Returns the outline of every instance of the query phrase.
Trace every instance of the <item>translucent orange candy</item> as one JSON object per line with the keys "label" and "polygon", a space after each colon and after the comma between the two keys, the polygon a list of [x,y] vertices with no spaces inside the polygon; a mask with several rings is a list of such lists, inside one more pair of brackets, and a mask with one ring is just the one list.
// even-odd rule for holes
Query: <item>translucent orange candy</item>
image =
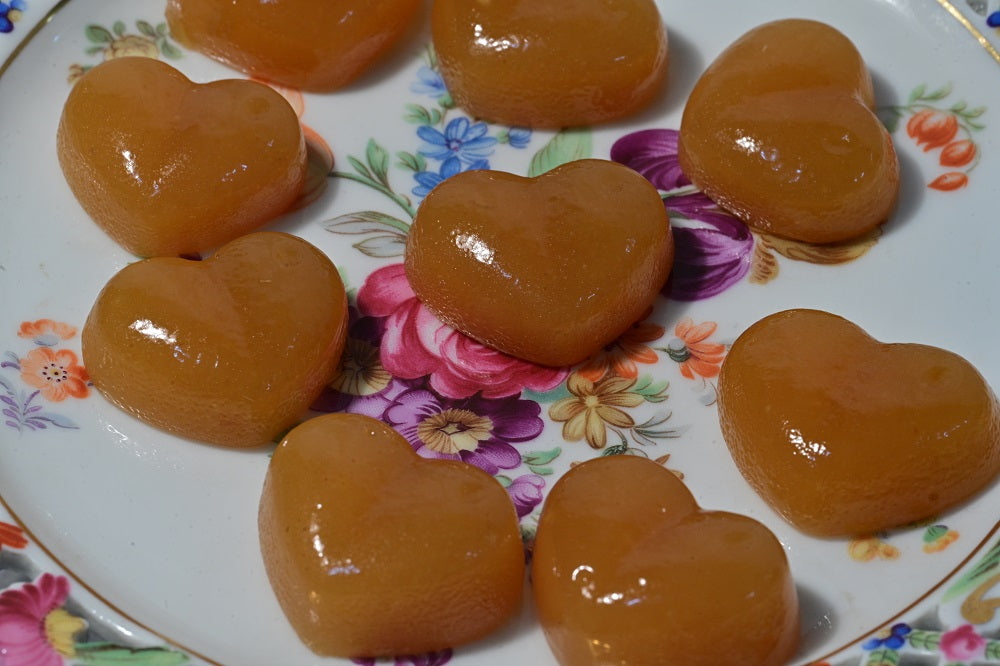
{"label": "translucent orange candy", "polygon": [[816,310],[790,310],[771,315],[752,325],[736,340],[726,358],[719,379],[718,408],[723,434],[738,468],[760,495],[793,525],[807,533],[822,536],[860,536],[930,518],[972,496],[1000,475],[1000,404],[982,376],[966,360],[950,352],[921,344],[881,344],[854,324],[836,315]]}
{"label": "translucent orange candy", "polygon": [[797,648],[799,619],[796,590],[782,545],[764,525],[739,514],[701,510],[684,484],[675,475],[649,459],[626,455],[597,458],[574,467],[555,484],[547,498],[539,522],[532,560],[532,580],[538,616],[552,651],[562,666],[604,666],[609,664],[635,666],[718,666],[722,664],[785,666]]}
{"label": "translucent orange candy", "polygon": [[173,37],[183,44],[255,77],[299,89],[313,91],[330,91],[350,83],[366,71],[396,43],[411,25],[421,5],[420,0],[355,0],[334,2],[322,0],[252,0],[248,2],[225,2],[217,0],[168,0],[166,16]]}
{"label": "translucent orange candy", "polygon": [[667,70],[667,35],[654,0],[510,0],[502,3],[491,0],[435,0],[432,13],[433,42],[442,74],[454,102],[474,116],[503,124],[553,128],[597,123],[632,114],[648,104],[659,91]]}
{"label": "translucent orange candy", "polygon": [[292,235],[260,231],[232,241],[204,262],[168,257],[146,259],[129,265],[113,276],[98,296],[82,332],[83,359],[95,387],[113,403],[139,419],[181,437],[231,447],[251,447],[265,445],[297,423],[335,372],[346,337],[347,305],[344,287],[334,264],[314,246]]}
{"label": "translucent orange candy", "polygon": [[284,98],[268,86],[245,80],[226,80],[198,85],[165,63],[144,56],[109,60],[89,70],[74,86],[64,106],[57,134],[58,157],[67,182],[82,207],[107,234],[129,251],[141,257],[190,255],[212,250],[242,234],[252,232],[289,209],[301,193],[306,174],[306,149],[297,115]]}
{"label": "translucent orange candy", "polygon": [[648,312],[669,274],[673,260],[673,242],[667,213],[655,188],[639,174],[616,162],[578,159],[532,179],[495,171],[466,171],[444,181],[423,200],[409,234],[405,254],[406,275],[416,294],[431,311],[460,331],[505,353],[544,365],[563,366],[580,362],[610,343]]}
{"label": "translucent orange candy", "polygon": [[305,644],[318,654],[349,657],[412,654],[440,650],[478,640],[507,622],[520,609],[524,580],[524,555],[516,513],[507,493],[496,480],[478,468],[459,461],[420,459],[403,437],[378,420],[355,414],[332,414],[310,420],[291,431],[275,451],[269,465],[260,502],[259,527],[261,550],[272,587],[289,621]]}
{"label": "translucent orange candy", "polygon": [[829,243],[849,240],[870,232],[887,219],[895,205],[899,186],[899,167],[891,137],[874,112],[875,102],[870,74],[855,46],[841,33],[826,24],[808,20],[790,19],[768,23],[748,32],[724,51],[706,70],[694,88],[684,109],[679,138],[679,161],[686,175],[717,203],[760,231],[808,243]]}

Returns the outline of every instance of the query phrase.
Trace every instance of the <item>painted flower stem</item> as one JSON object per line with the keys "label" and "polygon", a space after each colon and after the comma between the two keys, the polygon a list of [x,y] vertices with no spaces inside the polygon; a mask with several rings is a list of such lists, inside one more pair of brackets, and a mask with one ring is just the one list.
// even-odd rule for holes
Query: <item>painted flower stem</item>
{"label": "painted flower stem", "polygon": [[[353,173],[338,171],[331,171],[329,176],[350,180],[367,186],[379,192],[390,199],[406,212],[412,220],[416,214],[416,210],[410,203],[407,198],[395,192],[388,187],[376,181]],[[408,227],[400,227],[400,231],[405,233],[408,232]]]}
{"label": "painted flower stem", "polygon": [[684,185],[666,191],[660,190],[661,199],[667,201],[672,198],[675,197],[700,193],[699,189],[693,185]]}
{"label": "painted flower stem", "polygon": [[190,662],[189,658],[183,653],[159,646],[149,647],[127,647],[104,641],[79,643],[75,644],[74,651],[78,658],[85,663],[92,664],[121,664],[131,666],[177,666]]}

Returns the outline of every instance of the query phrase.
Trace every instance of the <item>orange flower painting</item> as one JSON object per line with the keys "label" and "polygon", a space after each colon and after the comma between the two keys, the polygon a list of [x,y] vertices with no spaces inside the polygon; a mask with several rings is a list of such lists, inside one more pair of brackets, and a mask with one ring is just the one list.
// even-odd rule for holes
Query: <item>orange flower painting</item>
{"label": "orange flower painting", "polygon": [[889,131],[893,131],[904,118],[906,135],[925,153],[936,154],[936,165],[947,170],[930,179],[926,187],[942,192],[952,192],[965,188],[970,182],[970,173],[979,162],[980,148],[974,139],[974,134],[985,128],[980,118],[986,112],[986,106],[972,107],[964,101],[947,101],[952,94],[951,85],[929,91],[925,85],[919,85],[911,92],[907,104],[880,109]]}
{"label": "orange flower painting", "polygon": [[887,560],[895,560],[899,558],[900,552],[896,547],[887,543],[877,536],[852,539],[848,545],[848,552],[851,558],[860,562],[866,562],[878,559]]}
{"label": "orange flower painting", "polygon": [[723,344],[708,340],[716,331],[718,325],[710,320],[696,325],[691,318],[684,318],[676,326],[674,332],[675,338],[670,341],[666,350],[670,358],[679,364],[681,374],[688,379],[710,379],[716,377],[721,369],[721,365],[726,353],[726,348]]}
{"label": "orange flower painting", "polygon": [[929,183],[928,187],[941,191],[953,191],[965,187],[968,183],[968,178],[967,174],[959,172],[948,172],[939,176]]}
{"label": "orange flower painting", "polygon": [[30,351],[21,361],[21,377],[25,383],[40,390],[43,397],[54,402],[60,402],[69,397],[84,398],[89,394],[89,377],[84,367],[79,364],[75,353],[66,349],[56,350],[46,347]]}
{"label": "orange flower painting", "polygon": [[966,166],[971,163],[977,154],[976,144],[968,139],[961,139],[963,140],[953,141],[944,146],[940,155],[939,160],[940,165],[954,168]]}
{"label": "orange flower painting", "polygon": [[0,521],[0,549],[7,548],[20,549],[24,548],[28,545],[28,541],[20,527],[10,523]]}
{"label": "orange flower painting", "polygon": [[19,337],[33,340],[37,345],[52,346],[75,336],[77,331],[75,327],[65,323],[46,318],[31,322],[27,321],[21,323],[18,333]]}
{"label": "orange flower painting", "polygon": [[609,373],[619,377],[634,379],[639,375],[638,363],[655,364],[659,358],[655,350],[646,344],[663,336],[665,329],[661,326],[647,322],[641,322],[634,325],[612,343],[583,364],[576,372],[594,383]]}
{"label": "orange flower painting", "polygon": [[952,140],[958,131],[958,120],[954,114],[929,108],[916,112],[907,123],[907,134],[916,141],[918,146],[923,146],[924,152],[943,146]]}
{"label": "orange flower painting", "polygon": [[52,427],[74,429],[78,427],[70,418],[47,410],[43,402],[60,403],[69,398],[86,398],[90,393],[90,377],[75,351],[58,347],[62,343],[75,337],[78,329],[73,325],[48,318],[22,322],[17,330],[17,337],[29,341],[33,348],[24,353],[7,350],[0,355],[0,423],[19,432],[41,430]]}

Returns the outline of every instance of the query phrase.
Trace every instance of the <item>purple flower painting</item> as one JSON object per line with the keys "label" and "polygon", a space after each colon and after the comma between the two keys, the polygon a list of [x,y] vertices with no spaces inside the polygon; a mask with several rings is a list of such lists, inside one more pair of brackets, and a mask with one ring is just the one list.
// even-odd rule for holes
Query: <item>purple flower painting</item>
{"label": "purple flower painting", "polygon": [[712,297],[741,281],[750,270],[754,239],[744,223],[721,209],[704,194],[696,189],[681,169],[678,159],[678,131],[670,129],[648,129],[625,135],[614,144],[611,150],[611,159],[630,167],[646,177],[661,193],[671,218],[675,243],[675,259],[672,275],[664,293],[675,300],[691,301]]}

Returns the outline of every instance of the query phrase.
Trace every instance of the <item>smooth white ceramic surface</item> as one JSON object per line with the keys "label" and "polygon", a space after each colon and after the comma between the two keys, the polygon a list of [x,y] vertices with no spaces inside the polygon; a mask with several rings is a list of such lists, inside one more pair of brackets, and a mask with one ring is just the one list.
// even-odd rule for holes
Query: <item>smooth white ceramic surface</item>
{"label": "smooth white ceramic surface", "polygon": [[[903,172],[900,207],[875,245],[853,262],[827,266],[773,254],[780,271],[764,285],[744,276],[716,296],[687,301],[661,299],[650,320],[663,327],[655,362],[639,367],[639,374],[663,385],[664,402],[646,401],[631,413],[637,423],[670,413],[665,433],[643,444],[629,438],[631,452],[669,459],[667,467],[680,470],[702,507],[743,512],[766,523],[784,544],[803,599],[803,638],[797,662],[866,663],[878,648],[861,645],[895,622],[939,638],[931,647],[903,644],[900,655],[923,654],[929,663],[960,663],[941,637],[969,623],[957,608],[967,592],[948,593],[960,574],[985,561],[996,540],[1000,485],[933,522],[958,538],[936,549],[927,525],[879,536],[869,545],[882,554],[865,561],[864,544],[804,537],[784,522],[748,488],[729,459],[711,402],[713,377],[686,377],[667,352],[683,319],[718,324],[709,341],[724,345],[761,316],[792,306],[826,309],[852,319],[881,340],[922,342],[951,349],[971,360],[994,385],[1000,385],[1000,348],[994,342],[999,231],[994,219],[1000,128],[1000,71],[988,4],[866,0],[740,3],[660,1],[672,44],[669,86],[653,106],[636,117],[591,129],[590,155],[607,159],[615,141],[640,129],[677,129],[687,93],[703,69],[731,41],[760,22],[794,16],[823,20],[841,29],[856,43],[872,70],[880,107],[898,107],[900,122],[894,133]],[[26,529],[28,545],[2,544],[0,571],[18,572],[0,580],[12,590],[46,572],[69,578],[71,612],[86,618],[94,634],[122,645],[161,646],[187,654],[192,662],[236,665],[327,663],[303,648],[284,619],[268,585],[257,548],[256,509],[269,451],[225,451],[166,436],[119,412],[91,389],[86,397],[36,403],[55,418],[43,428],[0,426],[0,496],[7,508],[0,520]],[[118,39],[144,34],[139,22],[163,24],[163,2],[73,0],[57,3],[28,0],[11,32],[0,34],[0,344],[15,362],[40,345],[17,333],[23,323],[49,319],[80,328],[104,281],[133,259],[86,218],[62,178],[55,152],[55,131],[74,67],[98,64]],[[398,153],[426,154],[426,170],[437,171],[407,105],[435,108],[435,97],[421,83],[428,36],[416,29],[392,56],[357,83],[335,94],[305,94],[302,120],[331,146],[339,173],[354,173],[348,157],[364,161],[370,140],[390,153],[390,188],[413,207],[420,201],[413,170],[397,164]],[[270,226],[302,236],[324,250],[340,265],[351,290],[362,289],[371,272],[400,262],[382,234],[344,235],[331,222],[358,211],[375,211],[409,220],[397,201],[355,179],[332,176],[319,200]],[[599,454],[583,441],[567,441],[549,410],[558,396],[519,395],[539,403],[545,430],[517,447],[522,465],[501,471],[508,481],[533,474],[546,489],[571,462]],[[905,126],[921,107],[910,98],[922,85],[927,104],[946,114],[985,109],[970,117],[976,161],[949,169],[940,164],[941,148],[925,152]],[[480,645],[462,647],[436,661],[477,666],[554,663],[528,604],[514,625]],[[524,174],[555,134],[538,131],[488,145],[490,168]],[[191,51],[167,58],[174,42],[157,38],[159,55],[198,82],[240,75]],[[927,186],[947,172],[967,173],[968,184],[955,190]],[[998,639],[996,619],[969,626],[985,646]],[[30,391],[16,366],[2,369],[13,391]],[[79,353],[79,333],[55,345]],[[559,450],[542,464],[528,454]],[[540,505],[522,519],[530,533]],[[978,663],[1000,663],[985,647]]]}

